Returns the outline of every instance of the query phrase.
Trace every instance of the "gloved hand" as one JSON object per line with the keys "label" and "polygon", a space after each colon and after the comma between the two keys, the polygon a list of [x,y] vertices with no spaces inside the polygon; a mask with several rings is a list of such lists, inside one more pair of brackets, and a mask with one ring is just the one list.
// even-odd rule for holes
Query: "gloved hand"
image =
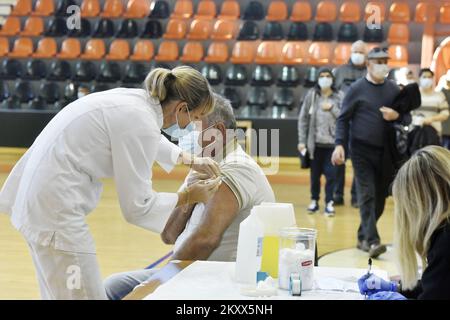
{"label": "gloved hand", "polygon": [[200,173],[206,174],[211,177],[218,177],[220,174],[220,169],[218,163],[211,158],[207,157],[198,157],[184,151],[182,151],[179,156],[178,163],[182,163],[190,166],[194,170]]}
{"label": "gloved hand", "polygon": [[394,292],[397,291],[397,284],[391,281],[387,281],[373,274],[365,274],[358,280],[358,284],[361,294],[366,295],[371,295],[378,292],[385,291],[390,291]]}
{"label": "gloved hand", "polygon": [[369,296],[368,299],[369,300],[406,300],[408,299],[399,293],[398,292],[382,291],[377,293],[376,293]]}
{"label": "gloved hand", "polygon": [[221,183],[221,179],[222,178],[218,177],[214,179],[202,180],[198,181],[186,187],[183,191],[187,193],[187,197],[186,201],[188,204],[201,203],[206,203],[214,194],[218,189]]}
{"label": "gloved hand", "polygon": [[197,182],[207,180],[211,178],[215,178],[216,177],[212,177],[207,174],[203,173],[201,173],[191,170],[186,179],[187,186],[189,186]]}

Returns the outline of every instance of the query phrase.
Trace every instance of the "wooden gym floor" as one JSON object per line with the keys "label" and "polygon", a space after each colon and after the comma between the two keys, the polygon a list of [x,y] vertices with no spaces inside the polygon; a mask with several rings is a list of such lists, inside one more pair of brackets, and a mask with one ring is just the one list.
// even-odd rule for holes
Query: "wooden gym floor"
{"label": "wooden gym floor", "polygon": [[[367,255],[356,250],[341,250],[355,247],[356,242],[356,233],[359,223],[359,211],[350,207],[350,186],[352,175],[350,167],[347,176],[345,206],[336,207],[336,217],[327,219],[322,213],[308,215],[305,208],[309,203],[309,170],[299,170],[297,159],[283,160],[278,174],[268,177],[272,185],[278,202],[290,202],[294,204],[298,226],[316,228],[318,232],[318,248],[319,256],[325,255],[318,264],[342,266],[366,268],[367,264]],[[98,259],[103,278],[116,272],[142,268],[153,262],[171,250],[171,246],[165,245],[160,239],[158,235],[126,223],[121,214],[113,181],[109,179],[104,181],[104,191],[99,205],[88,217],[88,223],[96,241]],[[27,246],[23,238],[10,224],[8,216],[0,214],[0,299],[39,299],[39,293],[33,265]],[[178,187],[187,171],[183,168],[176,168],[169,176],[159,168],[154,169],[154,188],[158,191],[174,192]],[[0,148],[0,187],[6,178],[10,169],[23,153],[21,149]],[[383,242],[388,243],[392,242],[393,222],[393,205],[391,197],[387,203],[385,212],[378,224],[380,234]],[[394,273],[390,261],[378,260],[380,266],[384,267],[383,263],[388,263],[390,271]],[[321,201],[321,210],[324,202]]]}

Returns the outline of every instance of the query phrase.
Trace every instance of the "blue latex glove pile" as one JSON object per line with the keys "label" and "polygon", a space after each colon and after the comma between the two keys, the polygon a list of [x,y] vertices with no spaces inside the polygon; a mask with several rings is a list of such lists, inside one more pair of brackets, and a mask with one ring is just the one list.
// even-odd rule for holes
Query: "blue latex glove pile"
{"label": "blue latex glove pile", "polygon": [[373,274],[368,273],[363,276],[358,280],[358,284],[360,293],[364,295],[368,295],[368,300],[407,300],[404,296],[397,292],[396,292],[398,288],[396,283],[391,281],[387,281]]}

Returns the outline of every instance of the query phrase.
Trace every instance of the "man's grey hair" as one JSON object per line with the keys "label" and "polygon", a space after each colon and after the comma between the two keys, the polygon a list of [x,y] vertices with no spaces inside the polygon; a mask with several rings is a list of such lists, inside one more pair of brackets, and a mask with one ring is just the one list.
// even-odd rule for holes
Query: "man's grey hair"
{"label": "man's grey hair", "polygon": [[357,48],[361,46],[367,55],[368,49],[367,44],[363,41],[361,40],[357,40],[357,41],[353,43],[351,47],[351,51],[353,51]]}
{"label": "man's grey hair", "polygon": [[207,116],[208,125],[212,125],[219,122],[223,122],[227,130],[228,129],[236,129],[236,120],[233,109],[229,100],[218,94],[214,92],[214,108],[212,112]]}

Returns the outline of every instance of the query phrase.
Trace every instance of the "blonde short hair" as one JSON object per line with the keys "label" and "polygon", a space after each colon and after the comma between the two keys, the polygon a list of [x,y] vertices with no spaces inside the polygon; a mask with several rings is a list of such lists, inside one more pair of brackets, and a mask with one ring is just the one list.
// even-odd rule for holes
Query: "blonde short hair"
{"label": "blonde short hair", "polygon": [[156,68],[149,72],[144,82],[144,86],[150,96],[158,99],[162,105],[166,101],[180,100],[186,102],[189,110],[194,110],[198,108],[202,108],[205,114],[209,114],[214,109],[214,100],[212,91],[208,82],[204,76],[198,71],[188,66],[180,66],[171,70],[163,68]]}

